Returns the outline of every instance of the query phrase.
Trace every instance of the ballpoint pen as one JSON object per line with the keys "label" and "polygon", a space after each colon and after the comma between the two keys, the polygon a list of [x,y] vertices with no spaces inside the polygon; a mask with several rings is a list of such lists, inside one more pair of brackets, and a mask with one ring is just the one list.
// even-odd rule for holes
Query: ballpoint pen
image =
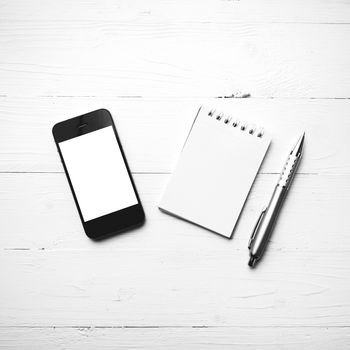
{"label": "ballpoint pen", "polygon": [[250,259],[248,263],[249,267],[254,267],[258,261],[263,255],[277,219],[285,198],[293,179],[301,159],[305,135],[305,131],[290,153],[282,171],[269,203],[262,211],[254,229],[248,244],[248,248],[250,252]]}

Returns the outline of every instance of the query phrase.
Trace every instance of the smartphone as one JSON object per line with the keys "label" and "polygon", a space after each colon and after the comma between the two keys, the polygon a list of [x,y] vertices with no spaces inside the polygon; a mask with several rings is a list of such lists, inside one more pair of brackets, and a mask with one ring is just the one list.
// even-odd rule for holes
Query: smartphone
{"label": "smartphone", "polygon": [[101,109],[54,124],[52,131],[63,166],[86,234],[89,238],[98,239],[142,225],[145,219],[144,212],[134,183],[110,112],[105,109]]}

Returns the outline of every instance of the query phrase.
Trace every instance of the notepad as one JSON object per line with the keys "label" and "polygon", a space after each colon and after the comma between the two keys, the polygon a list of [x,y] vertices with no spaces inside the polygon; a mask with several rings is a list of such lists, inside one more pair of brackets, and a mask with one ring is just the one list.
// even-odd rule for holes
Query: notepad
{"label": "notepad", "polygon": [[235,116],[226,114],[207,107],[201,107],[196,116],[186,140],[177,164],[160,202],[159,209],[173,215],[229,238],[231,237],[255,178],[267,151],[271,140],[261,127],[245,123]]}

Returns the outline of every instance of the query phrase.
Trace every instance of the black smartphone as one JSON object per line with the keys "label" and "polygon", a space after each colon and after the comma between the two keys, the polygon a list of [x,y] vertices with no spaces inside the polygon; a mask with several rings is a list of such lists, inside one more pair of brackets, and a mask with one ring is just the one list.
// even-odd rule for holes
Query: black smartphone
{"label": "black smartphone", "polygon": [[100,109],[95,111],[60,122],[54,125],[52,131],[62,163],[82,222],[86,235],[93,239],[99,239],[141,225],[146,218],[122,148],[111,114],[105,109]]}

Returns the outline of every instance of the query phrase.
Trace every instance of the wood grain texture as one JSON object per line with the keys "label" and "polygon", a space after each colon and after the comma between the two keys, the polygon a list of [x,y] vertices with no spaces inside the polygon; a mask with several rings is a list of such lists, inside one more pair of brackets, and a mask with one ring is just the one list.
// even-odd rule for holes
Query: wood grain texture
{"label": "wood grain texture", "polygon": [[163,2],[155,1],[141,2],[106,1],[99,3],[82,1],[53,3],[30,3],[24,8],[21,2],[1,3],[0,69],[5,85],[1,86],[0,95],[31,96],[80,96],[137,96],[152,97],[167,96],[198,97],[230,96],[240,90],[257,97],[296,97],[349,98],[349,74],[348,65],[350,54],[348,42],[350,5],[339,1],[330,4],[319,1],[301,2],[287,2],[269,1],[263,5],[257,1],[216,1],[204,2],[169,1]]}
{"label": "wood grain texture", "polygon": [[240,90],[255,97],[349,98],[350,84],[350,74],[348,68],[350,53],[348,42],[350,26],[343,24],[224,23],[170,22],[121,22],[117,20],[106,23],[101,22],[13,21],[2,20],[0,24],[1,36],[0,68],[2,77],[7,83],[0,90],[0,95],[11,96],[102,96],[184,97],[188,98],[230,96]]}
{"label": "wood grain texture", "polygon": [[350,174],[350,159],[347,146],[349,139],[350,120],[348,116],[350,107],[350,100],[248,99],[128,99],[75,97],[74,98],[0,98],[0,120],[2,127],[0,131],[0,171],[63,172],[51,133],[53,123],[103,107],[109,109],[113,115],[132,171],[138,173],[171,173],[199,106],[203,104],[217,106],[236,117],[261,125],[273,136],[273,141],[261,169],[262,173],[279,173],[291,146],[305,129],[307,136],[304,158],[298,172],[317,174]]}
{"label": "wood grain texture", "polygon": [[145,349],[196,349],[200,350],[225,348],[234,349],[264,349],[268,350],[304,348],[309,350],[346,349],[350,344],[348,328],[309,328],[270,328],[266,327],[260,328],[255,327],[249,328],[240,327],[210,328],[157,328],[86,328],[82,327],[70,328],[56,328],[0,328],[0,347],[7,348],[33,349],[44,350],[51,348],[58,349],[132,349],[136,348]]}
{"label": "wood grain texture", "polygon": [[[262,208],[266,203],[277,180],[278,175],[270,174],[259,175],[246,204],[233,238],[229,240],[160,212],[157,205],[169,178],[168,174],[138,174],[134,176],[146,214],[146,223],[143,228],[99,243],[89,240],[84,233],[64,174],[0,174],[0,218],[2,234],[0,244],[0,249],[65,250],[121,251],[125,250],[140,251],[147,249],[158,252],[164,250],[181,251],[185,250],[196,251],[222,251],[236,255],[238,251],[245,266],[248,252],[247,245],[249,235]],[[350,183],[348,175],[314,175],[298,174],[285,204],[269,249],[273,250],[276,258],[290,251],[323,252],[349,252],[350,246],[348,211],[350,200]],[[219,259],[217,263],[218,270],[222,265]]]}
{"label": "wood grain texture", "polygon": [[[168,175],[137,175],[136,180],[145,208],[148,221],[144,228],[100,243],[94,243],[84,236],[63,174],[1,174],[2,180],[8,187],[0,189],[5,203],[1,219],[4,226],[0,263],[2,267],[0,277],[4,284],[0,292],[1,325],[78,326],[190,326],[194,325],[217,326],[311,326],[346,326],[348,321],[349,272],[346,264],[349,244],[346,209],[350,194],[349,187],[344,187],[348,177],[299,175],[283,211],[283,220],[280,220],[265,260],[256,271],[249,271],[247,264],[247,240],[253,224],[252,218],[257,216],[266,198],[259,192],[274,184],[275,175],[260,175],[233,240],[229,241],[159,212],[155,205]],[[15,205],[21,201],[17,196],[30,199],[22,203],[20,216]],[[330,211],[333,215],[331,222],[327,215]]]}
{"label": "wood grain texture", "polygon": [[[350,229],[347,214],[350,203],[349,111],[350,104],[350,3],[346,1],[298,0],[293,1],[259,0],[229,1],[142,0],[12,1],[0,1],[0,348],[28,349],[125,348],[156,349],[346,349],[350,347],[349,271]],[[274,139],[248,200],[233,239],[228,240],[159,212],[157,204],[169,178],[196,111],[201,104],[216,105],[238,117],[264,126]],[[97,243],[85,237],[52,139],[51,130],[54,123],[101,107],[108,108],[113,115],[146,212],[147,222],[143,228]],[[258,214],[270,194],[289,148],[302,130],[306,130],[307,140],[304,157],[263,263],[254,271],[247,268],[247,241]]]}
{"label": "wood grain texture", "polygon": [[179,250],[107,251],[96,250],[86,251],[0,251],[2,285],[0,305],[1,311],[0,326],[136,326],[140,327],[157,326],[326,326],[348,326],[350,308],[348,297],[350,291],[349,280],[350,266],[343,263],[348,260],[349,252],[290,252],[283,254],[268,254],[258,270],[251,271],[247,264],[247,253],[237,254],[228,245],[225,251]]}
{"label": "wood grain texture", "polygon": [[230,22],[245,22],[316,23],[341,23],[345,24],[349,23],[350,7],[349,2],[338,0],[327,2],[320,0],[310,0],[306,2],[301,0],[289,1],[266,0],[262,6],[260,0],[232,1],[220,1],[214,0],[204,1],[166,0],[162,1],[152,0],[145,1],[135,0],[126,2],[122,0],[100,0],[97,6],[95,1],[77,0],[73,3],[68,0],[63,0],[58,3],[54,1],[48,1],[42,2],[32,1],[30,6],[24,8],[21,0],[14,0],[9,2],[2,0],[1,7],[0,20],[29,20],[38,21],[42,20],[69,21],[87,20],[92,21],[114,21],[118,19],[131,23],[142,20],[146,20],[151,24],[160,20],[182,22],[211,22],[215,23]]}

